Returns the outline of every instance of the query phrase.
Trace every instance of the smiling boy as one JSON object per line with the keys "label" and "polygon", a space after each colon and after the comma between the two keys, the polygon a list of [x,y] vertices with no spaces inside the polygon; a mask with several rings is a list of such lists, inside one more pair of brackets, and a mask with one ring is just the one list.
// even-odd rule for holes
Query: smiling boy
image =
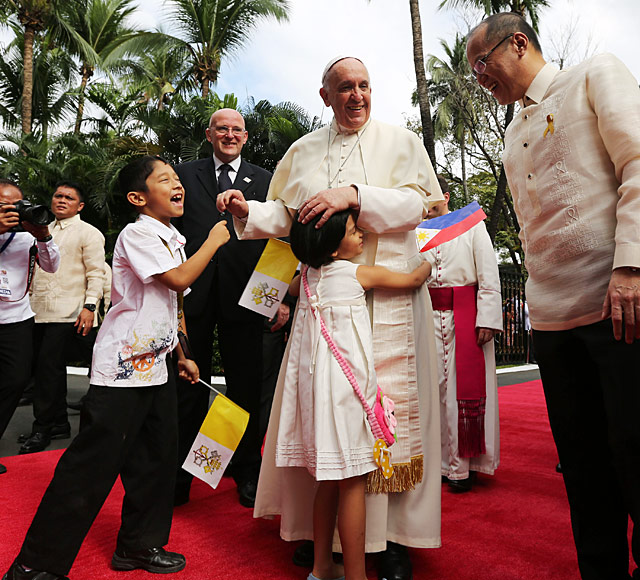
{"label": "smiling boy", "polygon": [[[215,253],[229,238],[225,222],[215,225],[199,251],[186,261],[183,249],[184,239],[169,222],[183,213],[184,190],[172,167],[160,157],[146,156],[133,161],[119,172],[120,189],[139,214],[137,221],[126,226],[119,236],[114,250],[112,305],[105,318],[95,345],[90,387],[83,406],[83,428],[59,461],[54,476],[43,498],[17,558],[3,580],[54,580],[65,579],[88,531],[119,475],[125,489],[122,511],[122,521],[112,562],[114,570],[132,570],[138,568],[157,573],[177,572],[185,567],[185,558],[181,554],[165,551],[171,525],[177,448],[176,392],[169,354],[175,349],[180,378],[196,383],[200,375],[194,362],[185,358],[177,339],[181,307],[181,295],[198,276]],[[59,533],[62,522],[66,533]]]}

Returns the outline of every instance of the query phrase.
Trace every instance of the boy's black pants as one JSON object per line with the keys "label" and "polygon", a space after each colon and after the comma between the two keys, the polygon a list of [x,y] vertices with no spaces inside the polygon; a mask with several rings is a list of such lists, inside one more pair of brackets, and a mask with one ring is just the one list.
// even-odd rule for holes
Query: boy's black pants
{"label": "boy's black pants", "polygon": [[117,548],[133,551],[165,545],[168,541],[172,518],[177,450],[177,424],[175,378],[168,363],[168,382],[164,385],[144,387],[107,387],[91,385],[84,402],[81,419],[82,429],[58,462],[53,478],[46,491],[25,539],[17,561],[26,566],[60,575],[67,575],[86,535],[119,475],[126,491],[122,507],[122,521],[117,541]]}

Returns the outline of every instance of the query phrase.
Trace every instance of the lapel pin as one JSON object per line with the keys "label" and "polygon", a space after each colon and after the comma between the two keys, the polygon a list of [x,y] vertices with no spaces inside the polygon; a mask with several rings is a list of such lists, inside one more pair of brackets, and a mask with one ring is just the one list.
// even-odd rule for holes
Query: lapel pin
{"label": "lapel pin", "polygon": [[549,132],[552,136],[554,133],[553,113],[546,116],[547,126],[543,134],[543,138],[547,136]]}
{"label": "lapel pin", "polygon": [[243,181],[247,183],[250,183],[252,180],[248,177],[244,177]]}

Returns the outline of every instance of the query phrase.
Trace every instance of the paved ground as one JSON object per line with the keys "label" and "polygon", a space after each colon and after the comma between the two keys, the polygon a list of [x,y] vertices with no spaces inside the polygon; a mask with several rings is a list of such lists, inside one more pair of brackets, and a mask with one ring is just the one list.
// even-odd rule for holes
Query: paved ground
{"label": "paved ground", "polygon": [[[17,442],[18,434],[30,432],[33,419],[32,407],[30,406],[19,407],[13,417],[4,435],[0,441],[0,457],[16,455],[20,446]],[[498,386],[505,386],[540,379],[536,365],[527,365],[522,367],[512,367],[498,370]],[[86,392],[89,383],[86,374],[75,374],[82,369],[74,369],[72,374],[68,374],[68,401],[76,401]],[[73,437],[78,432],[80,412],[69,410],[69,418]],[[69,444],[70,439],[52,441],[48,449],[64,449]]]}

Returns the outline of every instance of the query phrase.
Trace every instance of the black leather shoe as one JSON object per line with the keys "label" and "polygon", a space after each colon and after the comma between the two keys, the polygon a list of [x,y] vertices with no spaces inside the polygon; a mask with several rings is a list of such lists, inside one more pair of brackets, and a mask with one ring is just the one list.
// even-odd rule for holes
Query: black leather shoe
{"label": "black leather shoe", "polygon": [[[71,437],[71,428],[69,423],[62,425],[56,425],[52,427],[49,436],[51,440],[58,439],[67,439]],[[20,434],[17,440],[18,443],[24,443],[34,435],[33,431],[32,433],[26,433]]]}
{"label": "black leather shoe", "polygon": [[555,469],[557,473],[562,473],[562,468],[561,463],[558,463]]}
{"label": "black leather shoe", "polygon": [[0,465],[0,474],[3,474],[7,472],[7,467],[1,464]]}
{"label": "black leather shoe", "polygon": [[249,508],[253,508],[255,504],[256,495],[257,489],[257,482],[253,480],[248,480],[237,484],[237,489],[239,497],[239,501],[242,506]]}
{"label": "black leather shoe", "polygon": [[43,451],[50,444],[51,440],[49,436],[43,433],[34,433],[30,438],[25,441],[19,449],[19,454],[28,454]]}
{"label": "black leather shoe", "polygon": [[473,478],[469,477],[461,480],[449,480],[448,485],[453,492],[460,493],[471,491],[472,487],[472,479]]}
{"label": "black leather shoe", "polygon": [[29,396],[25,396],[23,395],[19,400],[18,404],[19,408],[21,406],[28,406],[33,404],[33,397]]}
{"label": "black leather shoe", "polygon": [[412,580],[412,564],[406,547],[392,542],[387,542],[387,549],[379,554],[377,565],[378,580]]}
{"label": "black leather shoe", "polygon": [[7,573],[3,576],[3,580],[70,580],[65,576],[61,576],[44,571],[32,570],[27,570],[21,565],[16,562],[14,562]]}
{"label": "black leather shoe", "polygon": [[173,573],[184,569],[186,562],[185,557],[181,554],[167,551],[161,547],[156,547],[138,551],[132,551],[116,550],[112,558],[111,566],[114,570],[121,571],[128,571],[136,569],[141,569],[153,573]]}
{"label": "black leather shoe", "polygon": [[312,541],[306,540],[297,547],[294,551],[292,559],[294,565],[307,568],[313,568],[314,560],[314,542]]}

